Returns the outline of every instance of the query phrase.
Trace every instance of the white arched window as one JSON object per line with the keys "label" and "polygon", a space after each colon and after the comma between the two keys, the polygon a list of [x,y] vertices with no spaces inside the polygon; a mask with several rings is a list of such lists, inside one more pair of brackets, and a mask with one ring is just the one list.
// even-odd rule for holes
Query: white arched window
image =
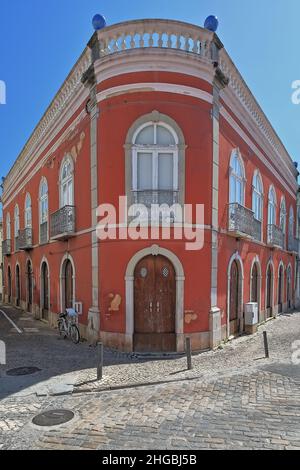
{"label": "white arched window", "polygon": [[6,238],[7,240],[11,240],[11,224],[10,213],[7,213],[6,218]]}
{"label": "white arched window", "polygon": [[132,157],[132,189],[135,195],[135,201],[147,205],[154,203],[163,203],[172,204],[177,201],[178,189],[178,138],[173,128],[165,123],[161,122],[156,123],[152,122],[145,124],[138,129],[133,136]]}
{"label": "white arched window", "polygon": [[25,228],[32,228],[32,211],[31,198],[28,192],[25,199]]}
{"label": "white arched window", "polygon": [[289,214],[289,225],[288,234],[289,240],[293,240],[294,238],[294,212],[292,207],[290,207]]}
{"label": "white arched window", "polygon": [[261,177],[259,172],[257,171],[256,171],[253,178],[253,184],[252,205],[252,210],[256,219],[260,221],[262,221],[263,208],[263,189]]}
{"label": "white arched window", "polygon": [[281,200],[280,211],[280,228],[282,231],[285,238],[286,232],[286,204],[285,199],[283,196]]}
{"label": "white arched window", "polygon": [[268,225],[276,225],[276,196],[275,191],[273,186],[271,186],[269,191],[268,206]]}
{"label": "white arched window", "polygon": [[245,179],[245,175],[243,163],[242,159],[238,150],[234,150],[231,157],[230,164],[230,178],[229,201],[231,203],[237,203],[244,206],[244,197]]}
{"label": "white arched window", "polygon": [[72,158],[69,156],[63,160],[61,168],[60,179],[60,207],[70,206],[74,206],[74,186],[73,175],[74,171]]}
{"label": "white arched window", "polygon": [[42,224],[46,222],[48,222],[48,185],[46,179],[43,179],[41,183],[40,190],[40,211],[39,209],[40,215],[40,224]]}
{"label": "white arched window", "polygon": [[16,239],[19,235],[20,227],[20,221],[19,206],[17,205],[15,206],[14,215],[14,231],[15,237]]}

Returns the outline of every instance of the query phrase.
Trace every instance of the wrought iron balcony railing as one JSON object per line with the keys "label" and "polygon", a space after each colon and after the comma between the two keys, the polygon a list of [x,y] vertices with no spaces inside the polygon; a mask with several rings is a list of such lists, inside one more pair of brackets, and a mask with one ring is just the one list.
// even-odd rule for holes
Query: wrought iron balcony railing
{"label": "wrought iron balcony railing", "polygon": [[288,238],[288,251],[296,253],[299,253],[299,240],[297,238],[289,237]]}
{"label": "wrought iron balcony railing", "polygon": [[47,221],[40,224],[40,244],[47,244],[49,240],[48,233],[48,223]]}
{"label": "wrought iron balcony railing", "polygon": [[51,215],[50,231],[50,235],[52,239],[67,239],[75,235],[75,206],[65,206],[60,209]]}
{"label": "wrought iron balcony railing", "polygon": [[171,207],[174,204],[178,204],[178,191],[168,190],[141,190],[139,191],[133,191],[133,202],[136,204],[144,204],[149,210],[151,207],[151,205],[159,205],[166,204]]}
{"label": "wrought iron balcony railing", "polygon": [[20,251],[21,250],[28,250],[32,249],[33,245],[33,239],[32,228],[24,228],[26,229],[20,231],[19,233],[18,242]]}
{"label": "wrought iron balcony railing", "polygon": [[284,234],[282,230],[278,227],[276,225],[272,224],[267,226],[267,244],[270,246],[277,247],[281,249],[284,249]]}
{"label": "wrought iron balcony railing", "polygon": [[253,211],[237,203],[229,204],[229,210],[228,231],[235,236],[238,237],[252,238],[258,241],[261,241],[261,222],[256,219],[254,215]]}
{"label": "wrought iron balcony railing", "polygon": [[11,254],[12,248],[11,244],[11,240],[9,239],[2,241],[2,250],[3,256],[10,256]]}

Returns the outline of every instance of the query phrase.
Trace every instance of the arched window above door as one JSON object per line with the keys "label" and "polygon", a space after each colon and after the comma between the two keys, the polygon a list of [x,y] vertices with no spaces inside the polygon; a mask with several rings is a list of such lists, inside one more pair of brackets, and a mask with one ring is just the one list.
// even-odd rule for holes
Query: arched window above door
{"label": "arched window above door", "polygon": [[6,218],[6,238],[7,240],[11,240],[11,222],[10,213],[7,213]]}
{"label": "arched window above door", "polygon": [[245,190],[245,172],[243,163],[242,158],[238,149],[233,150],[231,155],[229,173],[230,173],[229,180],[229,203],[231,204],[236,203],[244,206],[245,194],[244,196]]}
{"label": "arched window above door", "polygon": [[178,137],[172,128],[164,123],[160,122],[156,123],[151,122],[145,124],[139,129],[135,133],[133,141],[132,157],[133,161],[132,189],[135,194],[135,201],[139,203],[143,203],[147,206],[152,203],[166,203],[171,205],[177,201],[178,187]]}
{"label": "arched window above door", "polygon": [[252,210],[256,219],[261,222],[262,221],[263,211],[263,188],[261,176],[258,170],[254,172],[253,183],[252,204]]}
{"label": "arched window above door", "polygon": [[32,228],[32,211],[31,198],[29,193],[27,193],[25,200],[25,228]]}
{"label": "arched window above door", "polygon": [[152,113],[142,116],[134,122],[127,134],[125,147],[126,165],[126,192],[129,205],[136,203],[143,204],[149,208],[152,204],[167,204],[171,206],[175,203],[184,204],[185,184],[185,142],[183,134],[179,126],[172,118],[157,111],[153,111]]}
{"label": "arched window above door", "polygon": [[60,207],[62,208],[66,206],[74,206],[74,165],[72,157],[69,155],[64,158],[61,166],[60,177]]}

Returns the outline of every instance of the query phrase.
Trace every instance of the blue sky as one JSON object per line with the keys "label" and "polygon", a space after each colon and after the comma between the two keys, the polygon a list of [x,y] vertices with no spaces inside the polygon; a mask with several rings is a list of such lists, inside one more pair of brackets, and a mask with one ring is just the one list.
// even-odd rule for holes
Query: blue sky
{"label": "blue sky", "polygon": [[300,106],[293,105],[291,99],[293,80],[300,80],[299,34],[300,0],[178,0],[124,1],[118,0],[102,2],[97,0],[0,0],[0,79],[7,83],[7,105],[0,105],[0,176],[6,175],[38,121],[93,33],[91,19],[96,12],[105,15],[109,24],[136,18],[166,18],[177,19],[201,25],[209,14],[216,14],[220,19],[219,36],[293,158],[300,162]]}

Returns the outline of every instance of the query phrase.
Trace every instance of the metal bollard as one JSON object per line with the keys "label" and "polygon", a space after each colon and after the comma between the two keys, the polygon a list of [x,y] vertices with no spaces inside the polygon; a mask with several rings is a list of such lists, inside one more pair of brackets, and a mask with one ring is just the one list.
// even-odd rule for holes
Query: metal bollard
{"label": "metal bollard", "polygon": [[101,380],[103,376],[103,344],[99,342],[98,344],[97,342],[98,356],[97,374],[97,380]]}
{"label": "metal bollard", "polygon": [[265,357],[268,358],[269,358],[269,348],[268,343],[267,332],[265,331],[263,331],[264,345],[265,353]]}
{"label": "metal bollard", "polygon": [[191,348],[191,338],[187,337],[186,340],[186,346],[187,362],[187,366],[188,370],[192,370],[192,365]]}

